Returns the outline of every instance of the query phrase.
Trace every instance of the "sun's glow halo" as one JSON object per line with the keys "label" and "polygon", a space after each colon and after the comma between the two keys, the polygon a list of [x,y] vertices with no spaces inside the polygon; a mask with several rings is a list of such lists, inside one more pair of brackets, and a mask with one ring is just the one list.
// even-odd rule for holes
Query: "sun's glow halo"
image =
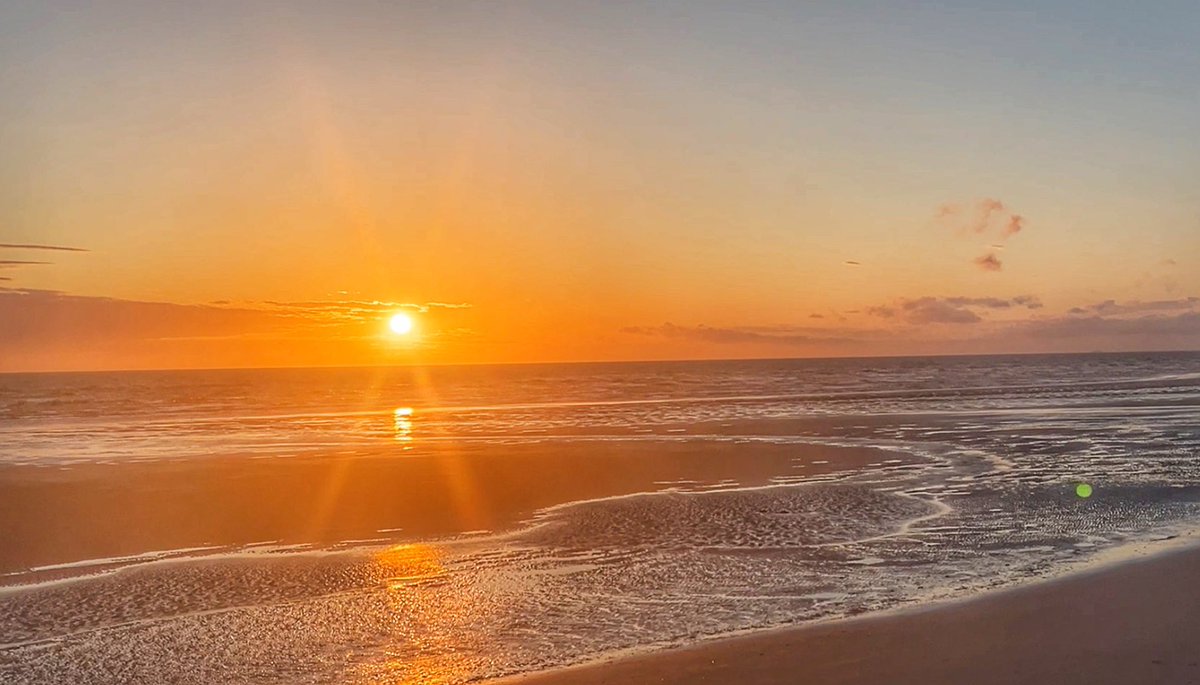
{"label": "sun's glow halo", "polygon": [[409,315],[402,313],[397,313],[390,318],[388,325],[390,330],[397,335],[407,335],[413,330],[414,324],[413,320]]}

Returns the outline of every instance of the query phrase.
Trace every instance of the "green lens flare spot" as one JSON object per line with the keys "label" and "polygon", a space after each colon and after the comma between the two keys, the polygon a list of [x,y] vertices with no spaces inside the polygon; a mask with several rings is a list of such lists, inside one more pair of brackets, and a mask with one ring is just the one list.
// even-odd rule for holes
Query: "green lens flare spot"
{"label": "green lens flare spot", "polygon": [[1092,486],[1086,483],[1078,483],[1075,488],[1075,492],[1077,496],[1084,499],[1089,498],[1093,494],[1093,490]]}

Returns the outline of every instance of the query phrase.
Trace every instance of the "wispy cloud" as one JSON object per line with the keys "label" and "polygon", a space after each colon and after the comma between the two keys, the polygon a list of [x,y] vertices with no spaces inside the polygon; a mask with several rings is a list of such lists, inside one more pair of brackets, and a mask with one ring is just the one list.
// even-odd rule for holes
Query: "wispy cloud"
{"label": "wispy cloud", "polygon": [[957,324],[969,324],[981,322],[985,318],[978,312],[990,310],[1004,310],[1017,308],[1038,309],[1043,306],[1039,298],[1032,295],[1019,295],[1011,298],[954,296],[946,297],[937,297],[903,298],[892,303],[874,306],[866,309],[867,313],[873,316],[883,318],[900,318],[909,323],[918,324],[940,323]]}
{"label": "wispy cloud", "polygon": [[1173,347],[1177,345],[1164,345],[1165,342],[1177,340],[1185,345],[1190,340],[1192,350],[1196,347],[1196,336],[1200,335],[1200,312],[1190,311],[1169,315],[1148,315],[1133,317],[1109,317],[1094,315],[1083,317],[1062,317],[1026,322],[1014,328],[1011,333],[1049,338],[1128,338],[1135,337],[1145,340],[1143,344],[1147,349]]}
{"label": "wispy cloud", "polygon": [[971,324],[983,321],[982,317],[967,307],[953,304],[947,301],[934,298],[920,298],[922,299],[905,302],[902,306],[906,318],[910,323],[926,324],[930,323]]}
{"label": "wispy cloud", "polygon": [[1042,302],[1033,295],[1022,295],[1010,298],[957,296],[908,298],[862,310],[879,321],[855,326],[820,327],[815,325],[742,326],[677,325],[672,323],[621,329],[625,333],[730,348],[743,346],[747,353],[754,349],[793,348],[798,353],[838,354],[981,353],[1158,349],[1200,349],[1200,298],[1193,297],[1151,302],[1104,302],[1077,308],[1074,314],[1044,315]]}
{"label": "wispy cloud", "polygon": [[50,264],[52,262],[31,260],[0,260],[0,268],[12,268],[25,265],[43,265]]}
{"label": "wispy cloud", "polygon": [[1107,316],[1158,312],[1187,311],[1200,309],[1200,297],[1188,297],[1168,300],[1143,301],[1137,300],[1120,302],[1110,299],[1084,307],[1074,307],[1069,311],[1074,314],[1084,314],[1093,313]]}
{"label": "wispy cloud", "polygon": [[1002,231],[1002,238],[1006,239],[1022,231],[1024,227],[1024,219],[1021,215],[1011,214]]}
{"label": "wispy cloud", "polygon": [[[49,290],[0,287],[0,369],[81,367],[136,368],[172,366],[336,364],[358,363],[392,349],[381,336],[386,315],[398,303],[384,302],[356,303],[318,302],[235,304],[185,304],[75,295]],[[454,309],[422,317],[421,335],[406,343],[408,349],[427,349],[434,340],[464,340],[469,330]]]}
{"label": "wispy cloud", "polygon": [[713,344],[713,354],[723,354],[718,349],[737,349],[736,354],[755,354],[755,350],[794,349],[797,354],[883,354],[1012,353],[1016,351],[1078,351],[1144,349],[1200,349],[1200,296],[1171,300],[1098,302],[1061,314],[1046,313],[1042,300],[1030,293],[1006,297],[958,295],[903,298],[859,310],[871,318],[859,319],[857,324],[829,324],[806,313],[805,324],[757,325],[679,325],[631,326],[622,330],[626,334],[659,338],[663,341],[686,341],[694,345]]}
{"label": "wispy cloud", "polygon": [[962,234],[997,234],[1002,241],[1023,230],[1025,219],[1020,215],[1010,211],[1003,201],[995,198],[986,197],[971,203],[946,203],[939,206],[934,214],[934,220],[938,223],[949,227]]}
{"label": "wispy cloud", "polygon": [[979,268],[986,271],[1000,271],[1002,268],[1002,261],[993,253],[987,253],[974,259],[973,263]]}
{"label": "wispy cloud", "polygon": [[844,260],[843,264],[851,266],[861,266],[861,262],[853,260]]}
{"label": "wispy cloud", "polygon": [[246,346],[259,346],[258,365],[279,365],[272,358],[286,359],[298,351],[282,341],[304,333],[295,324],[261,311],[196,305],[135,301],[103,297],[77,296],[49,290],[0,288],[0,370],[83,368],[139,368],[231,365]]}
{"label": "wispy cloud", "polygon": [[377,300],[314,300],[312,301],[271,301],[236,303],[225,301],[213,302],[216,306],[258,309],[272,312],[282,316],[299,318],[325,324],[359,323],[377,320],[389,313],[401,310],[408,310],[427,314],[432,310],[458,310],[472,308],[470,303],[450,303],[436,302],[414,303]]}
{"label": "wispy cloud", "polygon": [[628,334],[692,340],[728,345],[742,343],[793,346],[809,346],[825,344],[851,344],[861,342],[860,338],[842,335],[830,330],[793,326],[763,327],[715,327],[702,324],[694,326],[682,326],[667,322],[658,326],[621,328],[621,332]]}
{"label": "wispy cloud", "polygon": [[984,198],[976,204],[974,221],[971,225],[971,229],[976,233],[984,233],[990,228],[994,216],[1003,215],[1005,212],[1005,206],[1001,201],[991,198]]}
{"label": "wispy cloud", "polygon": [[85,248],[37,244],[0,243],[0,249],[42,250],[51,251],[84,252],[90,252]]}
{"label": "wispy cloud", "polygon": [[934,222],[950,228],[961,235],[992,235],[994,242],[988,246],[991,251],[975,258],[972,262],[980,269],[993,272],[1002,270],[1002,262],[994,252],[1004,249],[1006,241],[1024,230],[1026,219],[1022,215],[1012,212],[1001,200],[988,197],[969,204],[943,204],[934,212]]}

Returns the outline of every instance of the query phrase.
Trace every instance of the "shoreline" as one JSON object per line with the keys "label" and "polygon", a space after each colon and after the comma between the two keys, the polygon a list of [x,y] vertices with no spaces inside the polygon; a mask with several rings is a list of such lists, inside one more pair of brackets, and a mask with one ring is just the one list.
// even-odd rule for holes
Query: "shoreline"
{"label": "shoreline", "polygon": [[695,683],[763,685],[803,682],[853,685],[873,683],[1056,683],[1200,683],[1200,594],[1193,591],[1200,578],[1200,535],[1193,529],[1166,539],[1134,542],[1106,550],[1056,573],[980,593],[907,604],[880,611],[720,635],[677,646],[634,648],[563,667],[484,680],[489,685],[599,685],[610,682]]}

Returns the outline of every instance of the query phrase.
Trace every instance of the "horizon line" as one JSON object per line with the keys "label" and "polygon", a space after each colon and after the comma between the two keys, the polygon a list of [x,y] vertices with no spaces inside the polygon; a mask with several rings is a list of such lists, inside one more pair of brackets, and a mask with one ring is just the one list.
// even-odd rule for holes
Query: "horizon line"
{"label": "horizon line", "polygon": [[804,361],[865,360],[1008,357],[1119,355],[1142,354],[1168,355],[1173,354],[1200,354],[1200,348],[1192,349],[1148,350],[1147,349],[1040,352],[954,353],[879,355],[846,355],[799,357],[734,357],[651,359],[546,361],[428,363],[283,366],[235,366],[156,368],[84,369],[52,369],[13,371],[0,371],[0,376],[74,374],[202,372],[227,371],[343,370],[360,369],[455,368],[527,366],[613,365],[624,364],[665,364]]}

